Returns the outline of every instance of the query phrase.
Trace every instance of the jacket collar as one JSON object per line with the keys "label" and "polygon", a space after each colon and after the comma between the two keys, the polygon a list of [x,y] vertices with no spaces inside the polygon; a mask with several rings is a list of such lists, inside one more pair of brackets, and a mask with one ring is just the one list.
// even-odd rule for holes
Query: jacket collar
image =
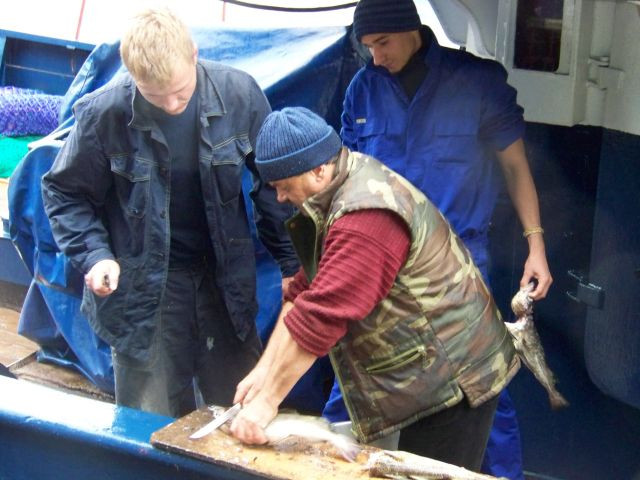
{"label": "jacket collar", "polygon": [[332,203],[334,197],[337,191],[343,184],[347,178],[351,169],[350,166],[353,160],[353,156],[349,154],[349,150],[343,146],[337,161],[333,179],[326,188],[309,198],[304,202],[303,207],[307,212],[311,216],[317,220],[320,217],[325,217]]}

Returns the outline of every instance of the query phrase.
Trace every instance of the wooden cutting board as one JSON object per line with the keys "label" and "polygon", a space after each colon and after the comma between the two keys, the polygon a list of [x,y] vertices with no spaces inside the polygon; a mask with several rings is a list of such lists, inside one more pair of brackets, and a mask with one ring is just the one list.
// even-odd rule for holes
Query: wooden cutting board
{"label": "wooden cutting board", "polygon": [[355,462],[349,462],[331,455],[332,450],[323,446],[313,447],[307,451],[279,450],[266,446],[253,446],[245,445],[219,429],[202,438],[194,440],[188,439],[191,434],[214,418],[210,410],[197,410],[175,421],[152,434],[150,442],[156,447],[177,453],[193,457],[228,468],[244,471],[270,479],[285,480],[324,480],[328,478],[349,480],[370,479],[368,472],[364,467],[368,457],[368,452],[377,449],[370,447],[360,453]]}

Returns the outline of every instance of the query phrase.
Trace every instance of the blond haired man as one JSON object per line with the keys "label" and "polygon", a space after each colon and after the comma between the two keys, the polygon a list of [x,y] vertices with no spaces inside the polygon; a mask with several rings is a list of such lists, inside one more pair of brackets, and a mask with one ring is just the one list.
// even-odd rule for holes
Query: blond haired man
{"label": "blond haired man", "polygon": [[[58,245],[76,267],[86,274],[82,309],[96,333],[112,346],[116,403],[171,416],[180,416],[195,408],[194,383],[207,403],[230,404],[237,382],[254,366],[262,348],[256,332],[255,265],[252,240],[241,185],[244,166],[255,174],[253,147],[258,130],[271,107],[252,76],[227,66],[199,59],[197,48],[186,25],[168,9],[150,9],[137,14],[121,41],[120,54],[128,72],[118,75],[105,86],[83,97],[74,108],[76,123],[50,171],[42,178],[44,204]],[[254,177],[253,197],[259,236],[280,265],[285,278],[297,269],[297,261],[282,225],[292,211],[277,204],[274,190]]]}

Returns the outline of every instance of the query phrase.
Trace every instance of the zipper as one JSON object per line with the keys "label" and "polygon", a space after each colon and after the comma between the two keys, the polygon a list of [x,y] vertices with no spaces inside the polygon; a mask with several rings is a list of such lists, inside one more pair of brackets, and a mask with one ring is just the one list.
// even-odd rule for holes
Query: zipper
{"label": "zipper", "polygon": [[379,374],[384,373],[398,369],[419,359],[422,358],[425,364],[429,363],[425,345],[419,345],[394,357],[382,361],[371,365],[365,368],[368,374]]}

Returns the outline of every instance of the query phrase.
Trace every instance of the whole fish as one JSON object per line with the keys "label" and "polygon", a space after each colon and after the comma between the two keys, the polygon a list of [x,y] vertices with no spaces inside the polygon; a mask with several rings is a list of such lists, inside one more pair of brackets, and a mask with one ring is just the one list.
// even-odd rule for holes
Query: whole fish
{"label": "whole fish", "polygon": [[547,391],[552,408],[555,409],[568,406],[568,402],[558,391],[555,386],[556,380],[552,372],[547,365],[543,348],[533,320],[533,301],[529,295],[534,285],[530,283],[515,294],[511,302],[511,307],[517,319],[514,323],[505,322],[505,324],[511,336],[518,355],[523,362]]}
{"label": "whole fish", "polygon": [[451,464],[401,451],[394,452],[385,450],[370,452],[366,468],[370,477],[407,478],[418,477],[433,480],[487,480],[497,478],[492,476],[478,473]]}
{"label": "whole fish", "polygon": [[[332,431],[329,421],[322,417],[292,413],[279,413],[267,426],[264,431],[268,440],[267,444],[279,450],[294,451],[307,451],[314,450],[339,456],[348,461],[354,461],[363,447],[350,437]],[[215,406],[210,408],[213,412],[215,417],[225,410]],[[230,434],[230,422],[220,427],[225,433]],[[325,448],[327,444],[331,446],[329,450]]]}
{"label": "whole fish", "polygon": [[355,440],[347,436],[332,431],[329,423],[325,418],[321,417],[291,413],[280,413],[265,427],[265,434],[268,439],[268,444],[280,449],[304,450],[327,443],[333,446],[338,454],[348,461],[354,461],[362,448]]}

